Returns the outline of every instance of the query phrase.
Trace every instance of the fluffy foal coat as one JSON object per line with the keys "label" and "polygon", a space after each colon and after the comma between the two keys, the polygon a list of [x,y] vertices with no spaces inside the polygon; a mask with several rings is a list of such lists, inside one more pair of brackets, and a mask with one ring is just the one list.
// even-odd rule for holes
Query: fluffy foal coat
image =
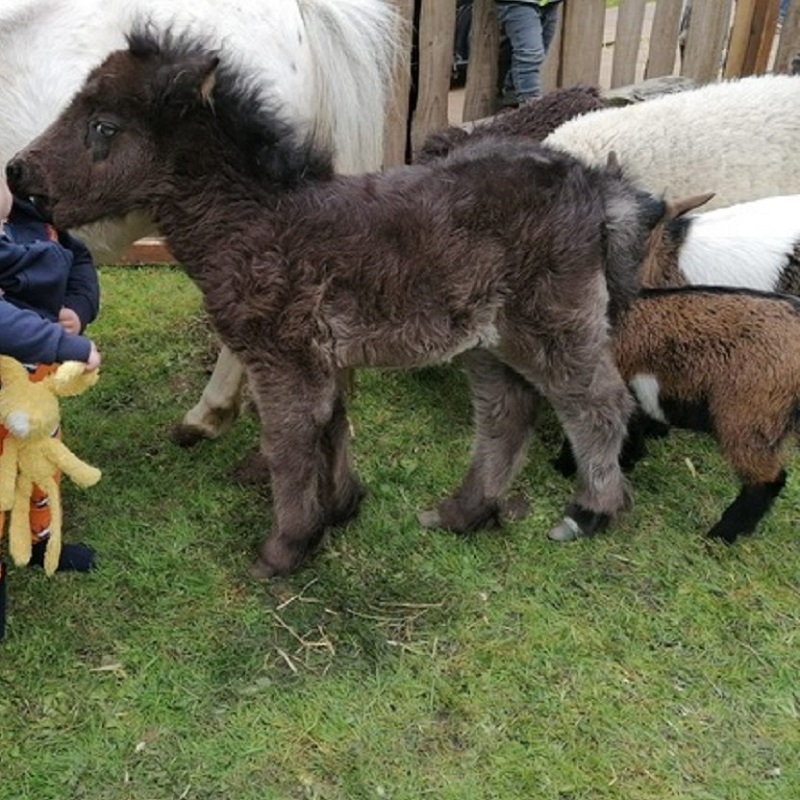
{"label": "fluffy foal coat", "polygon": [[530,423],[541,392],[553,405],[572,444],[578,467],[578,490],[559,525],[578,526],[585,534],[604,526],[626,503],[627,487],[617,462],[632,402],[612,359],[607,316],[620,314],[636,291],[636,273],[650,232],[663,215],[665,203],[635,189],[618,171],[585,167],[572,157],[513,140],[487,138],[433,164],[356,177],[334,176],[330,155],[307,142],[274,111],[268,114],[253,102],[246,78],[191,39],[140,32],[96,69],[59,119],[7,166],[14,191],[36,197],[58,225],[69,227],[142,207],[153,215],[171,248],[201,289],[207,310],[221,338],[245,366],[262,421],[261,451],[271,473],[274,524],[253,570],[258,577],[290,572],[313,550],[327,526],[343,522],[356,512],[363,490],[352,469],[342,379],[344,369],[363,366],[412,367],[447,361],[462,353],[471,382],[476,423],[472,463],[462,485],[426,519],[428,523],[466,532],[495,521],[500,501],[523,462]]}

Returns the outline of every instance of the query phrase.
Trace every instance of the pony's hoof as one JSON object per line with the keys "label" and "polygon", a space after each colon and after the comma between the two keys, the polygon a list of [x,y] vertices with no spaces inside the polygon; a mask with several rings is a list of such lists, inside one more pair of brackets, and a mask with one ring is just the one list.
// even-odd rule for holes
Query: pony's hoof
{"label": "pony's hoof", "polygon": [[174,426],[170,433],[170,438],[172,442],[183,448],[188,448],[193,446],[200,442],[214,438],[202,429],[192,425],[188,425],[183,422]]}
{"label": "pony's hoof", "polygon": [[566,542],[575,540],[586,536],[576,521],[571,517],[565,516],[556,526],[549,531],[548,536],[552,541]]}
{"label": "pony's hoof", "polygon": [[441,517],[437,509],[430,509],[432,510],[422,511],[417,514],[417,518],[419,523],[423,528],[430,529],[438,528],[442,527]]}

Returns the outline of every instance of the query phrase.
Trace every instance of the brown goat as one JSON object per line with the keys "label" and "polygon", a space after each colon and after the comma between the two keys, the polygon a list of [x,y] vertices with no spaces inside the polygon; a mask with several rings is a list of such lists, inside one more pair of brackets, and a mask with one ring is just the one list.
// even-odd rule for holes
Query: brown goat
{"label": "brown goat", "polygon": [[[732,544],[738,536],[752,533],[786,483],[786,446],[792,436],[800,433],[800,302],[796,297],[736,288],[688,286],[645,290],[620,317],[614,332],[614,351],[620,371],[638,401],[621,460],[628,469],[645,454],[644,438],[654,425],[672,426],[712,434],[742,483],[742,489],[707,535]],[[572,472],[569,449],[563,448],[555,464],[565,474]]]}
{"label": "brown goat", "polygon": [[750,290],[703,287],[687,287],[645,291],[622,315],[614,335],[616,360],[646,416],[674,426],[713,433],[724,455],[743,483],[740,493],[708,534],[732,543],[738,535],[751,534],[785,484],[785,447],[790,437],[800,431],[800,302],[792,296],[761,293]]}
{"label": "brown goat", "polygon": [[603,527],[626,503],[627,487],[617,460],[632,402],[613,361],[607,327],[635,295],[637,271],[649,233],[664,213],[664,202],[639,191],[614,170],[587,168],[571,157],[504,137],[486,138],[432,164],[357,177],[333,176],[330,154],[314,150],[302,134],[253,102],[247,79],[197,42],[145,30],[129,37],[129,50],[115,52],[97,69],[58,120],[6,167],[14,192],[35,196],[60,226],[71,226],[138,208],[147,209],[202,292],[209,315],[222,340],[245,365],[262,424],[261,451],[269,468],[274,506],[273,531],[264,543],[253,573],[261,577],[292,571],[314,549],[326,528],[353,517],[364,492],[351,466],[342,373],[358,366],[416,367],[463,357],[472,388],[477,428],[472,463],[461,487],[425,519],[430,524],[465,532],[496,521],[500,501],[523,462],[531,419],[541,393],[551,402],[572,444],[578,466],[579,489],[558,526],[578,527],[585,535]]}

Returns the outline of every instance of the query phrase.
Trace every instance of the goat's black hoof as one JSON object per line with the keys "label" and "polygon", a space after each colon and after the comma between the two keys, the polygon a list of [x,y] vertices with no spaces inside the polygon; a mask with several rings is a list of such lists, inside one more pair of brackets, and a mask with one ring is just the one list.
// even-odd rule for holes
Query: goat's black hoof
{"label": "goat's black hoof", "polygon": [[711,541],[720,542],[728,546],[732,546],[736,543],[738,536],[737,532],[732,532],[713,528],[706,534],[706,538]]}

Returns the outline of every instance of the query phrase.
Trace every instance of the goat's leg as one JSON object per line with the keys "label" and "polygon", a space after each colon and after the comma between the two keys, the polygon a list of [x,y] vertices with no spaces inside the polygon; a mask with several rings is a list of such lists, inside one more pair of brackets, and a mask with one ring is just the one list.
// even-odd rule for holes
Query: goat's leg
{"label": "goat's leg", "polygon": [[187,412],[181,423],[173,429],[172,438],[178,445],[189,447],[204,439],[215,439],[230,428],[238,416],[240,409],[245,377],[244,368],[238,359],[226,346],[222,346],[211,376],[195,406]]}
{"label": "goat's leg", "polygon": [[726,508],[719,521],[706,533],[709,538],[720,539],[729,544],[734,543],[738,536],[752,534],[759,522],[770,509],[775,499],[785,486],[786,478],[786,470],[781,470],[776,480],[768,482],[743,485],[735,500]]}
{"label": "goat's leg", "polygon": [[433,510],[422,512],[418,518],[424,527],[441,527],[463,533],[499,522],[500,502],[524,462],[529,442],[531,429],[540,398],[538,392],[522,377],[486,351],[473,351],[463,358],[471,388],[476,426],[471,464],[461,486]]}
{"label": "goat's leg", "polygon": [[761,425],[744,428],[746,435],[742,433],[746,411],[749,406],[743,398],[735,398],[730,402],[741,401],[743,413],[731,413],[730,409],[724,409],[729,413],[714,412],[715,432],[721,448],[731,466],[742,482],[742,487],[738,495],[724,512],[721,518],[708,532],[708,537],[721,539],[728,543],[733,543],[739,535],[752,534],[758,523],[768,511],[785,485],[786,477],[782,455],[782,444],[787,434],[782,421],[788,418],[788,409],[777,414],[772,425],[763,420]]}

